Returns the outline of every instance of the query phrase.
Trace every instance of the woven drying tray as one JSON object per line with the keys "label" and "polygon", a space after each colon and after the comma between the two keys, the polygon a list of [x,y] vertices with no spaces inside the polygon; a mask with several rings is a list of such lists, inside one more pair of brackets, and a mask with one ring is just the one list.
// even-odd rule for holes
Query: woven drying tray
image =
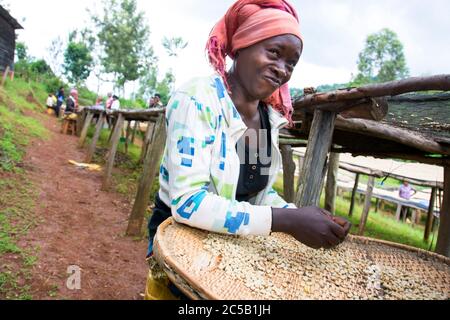
{"label": "woven drying tray", "polygon": [[343,244],[332,250],[314,250],[303,245],[290,236],[283,234],[275,234],[269,237],[240,237],[216,234],[178,224],[171,218],[159,226],[154,245],[155,258],[175,285],[192,299],[245,300],[283,299],[408,299],[450,299],[450,259],[430,252],[392,243],[360,237],[350,236]]}

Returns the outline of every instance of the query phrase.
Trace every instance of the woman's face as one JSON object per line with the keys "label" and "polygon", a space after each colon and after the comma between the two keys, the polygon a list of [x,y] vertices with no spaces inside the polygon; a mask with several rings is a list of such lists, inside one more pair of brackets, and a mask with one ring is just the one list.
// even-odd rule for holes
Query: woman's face
{"label": "woman's face", "polygon": [[271,96],[276,89],[290,80],[293,71],[301,55],[303,47],[302,42],[299,38],[293,35],[288,34],[274,37],[273,37],[241,50],[237,54],[232,75],[243,88],[249,99],[263,100]]}

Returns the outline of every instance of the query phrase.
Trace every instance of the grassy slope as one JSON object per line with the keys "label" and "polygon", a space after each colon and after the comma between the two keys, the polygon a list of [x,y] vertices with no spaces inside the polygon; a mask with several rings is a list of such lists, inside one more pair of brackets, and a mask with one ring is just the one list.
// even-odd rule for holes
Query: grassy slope
{"label": "grassy slope", "polygon": [[21,163],[27,144],[34,138],[44,139],[49,135],[43,125],[31,115],[37,112],[43,112],[43,108],[37,101],[44,102],[46,95],[44,87],[35,83],[29,84],[17,78],[12,82],[8,81],[4,88],[0,88],[0,235],[0,299],[31,299],[30,288],[27,284],[30,279],[30,268],[36,261],[35,253],[38,248],[21,248],[18,244],[18,240],[32,227],[39,221],[33,213],[37,197],[36,189],[26,177],[24,172],[21,168]]}

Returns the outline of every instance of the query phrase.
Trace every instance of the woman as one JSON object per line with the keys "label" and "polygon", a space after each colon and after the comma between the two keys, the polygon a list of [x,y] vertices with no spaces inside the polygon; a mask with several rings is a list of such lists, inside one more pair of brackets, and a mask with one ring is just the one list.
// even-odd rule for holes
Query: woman
{"label": "woman", "polygon": [[[291,122],[292,107],[287,84],[302,52],[303,44],[296,12],[290,4],[281,0],[240,0],[235,3],[211,32],[207,45],[209,59],[216,72],[212,77],[193,80],[175,93],[167,105],[166,116],[168,133],[163,161],[160,172],[160,189],[156,198],[154,211],[149,223],[149,261],[152,267],[147,284],[147,298],[169,298],[170,294],[160,282],[154,280],[163,274],[156,272],[156,266],[152,258],[153,237],[159,224],[171,215],[178,222],[209,231],[238,235],[268,235],[272,232],[288,233],[306,245],[315,248],[330,248],[343,242],[351,226],[347,221],[333,217],[328,212],[316,207],[299,208],[285,202],[272,188],[281,166],[281,156],[278,147],[278,131]],[[225,72],[225,60],[227,56],[234,60],[229,72]]]}

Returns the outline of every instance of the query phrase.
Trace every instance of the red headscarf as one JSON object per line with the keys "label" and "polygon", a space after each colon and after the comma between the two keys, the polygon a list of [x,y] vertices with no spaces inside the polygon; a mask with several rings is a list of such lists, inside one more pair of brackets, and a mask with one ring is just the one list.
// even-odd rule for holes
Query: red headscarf
{"label": "red headscarf", "polygon": [[[223,18],[218,22],[212,30],[209,37],[206,48],[210,62],[214,68],[222,77],[227,87],[228,88],[226,76],[226,57],[234,58],[237,51],[272,37],[285,34],[292,34],[302,39],[299,28],[299,20],[295,10],[286,0],[238,0],[227,12]],[[286,83],[273,93],[265,102],[271,105],[276,110],[283,114],[292,125],[292,116],[293,108],[288,86]]]}

